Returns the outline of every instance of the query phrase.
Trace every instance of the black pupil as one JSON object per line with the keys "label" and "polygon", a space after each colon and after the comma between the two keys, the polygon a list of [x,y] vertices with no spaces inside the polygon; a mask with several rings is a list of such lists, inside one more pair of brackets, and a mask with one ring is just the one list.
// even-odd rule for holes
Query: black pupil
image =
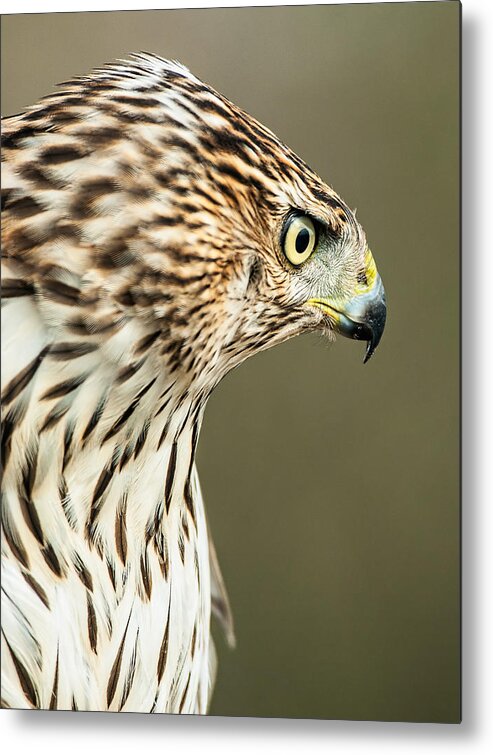
{"label": "black pupil", "polygon": [[305,252],[310,242],[310,234],[308,230],[304,227],[298,234],[296,238],[295,246],[296,248],[296,252],[301,255]]}

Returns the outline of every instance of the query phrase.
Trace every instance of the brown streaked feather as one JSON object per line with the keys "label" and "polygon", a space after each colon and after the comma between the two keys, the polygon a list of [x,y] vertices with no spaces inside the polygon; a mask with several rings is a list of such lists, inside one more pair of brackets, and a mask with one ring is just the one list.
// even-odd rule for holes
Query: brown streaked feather
{"label": "brown streaked feather", "polygon": [[40,550],[46,563],[49,567],[55,576],[62,578],[65,576],[65,572],[52,546],[48,544]]}
{"label": "brown streaked feather", "polygon": [[127,543],[126,520],[126,502],[125,500],[120,510],[116,512],[115,521],[115,540],[117,553],[123,565],[125,565],[127,556]]}
{"label": "brown streaked feather", "polygon": [[130,620],[130,616],[129,616],[119,648],[110,672],[106,697],[106,698],[108,708],[111,704],[115,695],[120,673],[122,660],[128,628]]}
{"label": "brown streaked feather", "polygon": [[65,416],[68,411],[70,407],[67,404],[66,406],[60,403],[53,408],[49,413],[44,422],[41,426],[39,432],[42,433],[46,431],[50,430],[57,425],[60,420]]}
{"label": "brown streaked feather", "polygon": [[49,351],[49,357],[57,360],[58,361],[67,361],[79,358],[97,350],[98,346],[96,343],[64,342],[60,342],[50,346]]}
{"label": "brown streaked feather", "polygon": [[6,386],[2,394],[2,401],[4,405],[7,405],[13,401],[29,384],[36,373],[48,349],[45,347],[35,358],[12,379]]}
{"label": "brown streaked feather", "polygon": [[20,682],[20,684],[25,696],[31,707],[35,708],[39,707],[39,703],[37,691],[29,674],[24,665],[13,650],[3,630],[2,632]]}
{"label": "brown streaked feather", "polygon": [[84,374],[76,378],[69,379],[56,384],[55,386],[47,391],[41,396],[41,400],[50,400],[68,395],[79,387],[88,376]]}
{"label": "brown streaked feather", "polygon": [[178,442],[174,441],[171,448],[170,460],[169,460],[166,479],[165,486],[164,496],[165,498],[166,512],[169,513],[170,506],[175,473],[176,468],[177,454],[177,443]]}
{"label": "brown streaked feather", "polygon": [[182,713],[185,702],[189,687],[190,683],[191,674],[189,673],[188,677],[182,696],[179,707],[179,712]]}
{"label": "brown streaked feather", "polygon": [[34,288],[32,284],[22,279],[3,278],[1,284],[1,297],[4,299],[27,296],[32,296],[34,293]]}
{"label": "brown streaked feather", "polygon": [[75,554],[74,561],[74,565],[77,573],[82,583],[86,588],[89,592],[93,592],[93,580],[91,574],[85,565],[81,557]]}
{"label": "brown streaked feather", "polygon": [[147,555],[147,551],[144,551],[141,556],[140,563],[140,568],[142,580],[143,587],[148,600],[150,600],[152,591],[152,575]]}
{"label": "brown streaked feather", "polygon": [[120,712],[121,711],[128,699],[133,683],[135,675],[137,654],[139,636],[139,632],[137,629],[136,637],[129,663],[127,675],[124,684],[122,696],[119,707]]}
{"label": "brown streaked feather", "polygon": [[79,290],[60,281],[47,279],[43,281],[42,291],[45,297],[69,306],[75,306],[79,304],[80,298],[80,292]]}
{"label": "brown streaked feather", "polygon": [[38,597],[45,606],[47,608],[50,610],[50,606],[48,598],[46,592],[33,576],[26,571],[22,570],[22,575],[29,586]]}
{"label": "brown streaked feather", "polygon": [[50,699],[50,703],[49,708],[51,710],[56,710],[58,701],[58,690],[59,668],[59,650],[57,647],[57,652],[54,678],[52,691]]}
{"label": "brown streaked feather", "polygon": [[19,496],[19,501],[22,514],[29,529],[40,545],[44,545],[45,541],[38,514],[34,503],[30,498],[28,499],[23,496]]}
{"label": "brown streaked feather", "polygon": [[97,655],[98,633],[98,627],[93,602],[91,596],[90,590],[86,591],[87,609],[87,618],[89,642],[92,650]]}
{"label": "brown streaked feather", "polygon": [[161,682],[166,666],[167,658],[168,654],[169,640],[169,633],[170,611],[170,603],[168,609],[168,613],[167,617],[166,624],[160,649],[157,666],[157,676],[158,682]]}
{"label": "brown streaked feather", "polygon": [[14,556],[24,568],[28,570],[30,567],[30,562],[28,553],[20,537],[18,530],[11,518],[8,507],[5,501],[2,501],[1,509],[2,525],[2,532]]}

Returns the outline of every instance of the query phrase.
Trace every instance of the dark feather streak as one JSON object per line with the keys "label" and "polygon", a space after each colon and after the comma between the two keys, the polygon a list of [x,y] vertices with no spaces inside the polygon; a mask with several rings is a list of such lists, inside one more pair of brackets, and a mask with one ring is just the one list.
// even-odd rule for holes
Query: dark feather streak
{"label": "dark feather streak", "polygon": [[140,563],[140,567],[142,579],[143,586],[148,600],[150,600],[152,591],[152,575],[149,564],[148,559],[146,552],[141,555]]}
{"label": "dark feather streak", "polygon": [[74,306],[79,304],[80,300],[80,290],[60,281],[51,279],[48,279],[43,282],[43,292],[46,297],[65,305]]}
{"label": "dark feather streak", "polygon": [[[163,638],[158,659],[157,670],[157,676],[158,682],[160,685],[165,670],[168,653],[169,639],[170,608],[170,602],[168,606],[168,611],[166,625],[164,632]],[[171,595],[170,598],[171,601]]]}
{"label": "dark feather streak", "polygon": [[63,381],[57,384],[52,388],[47,391],[41,396],[41,400],[51,400],[55,398],[59,398],[69,394],[75,390],[84,382],[87,377],[87,373],[74,378]]}
{"label": "dark feather streak", "polygon": [[126,367],[121,370],[117,375],[116,379],[116,383],[120,384],[120,385],[130,378],[141,368],[144,363],[144,359],[140,360],[140,361],[132,363]]}
{"label": "dark feather streak", "polygon": [[148,350],[151,345],[155,342],[160,335],[160,331],[155,331],[141,338],[137,343],[134,350],[136,355],[142,354]]}
{"label": "dark feather streak", "polygon": [[121,510],[116,513],[115,522],[115,540],[117,553],[123,565],[126,565],[127,551],[126,519],[126,501],[123,505]]}
{"label": "dark feather streak", "polygon": [[19,496],[19,502],[22,514],[27,526],[38,542],[42,545],[44,545],[44,537],[39,518],[36,508],[32,499],[28,499],[23,496]]}
{"label": "dark feather streak", "polygon": [[49,710],[57,710],[58,692],[59,666],[59,651],[57,647],[57,653],[55,671],[53,686],[50,701]]}
{"label": "dark feather streak", "polygon": [[122,696],[119,707],[120,712],[122,710],[129,696],[134,679],[135,674],[137,653],[139,630],[137,630],[135,642],[129,663],[129,667],[127,676],[125,680]]}
{"label": "dark feather streak", "polygon": [[2,395],[2,401],[5,406],[18,396],[20,392],[24,390],[30,382],[36,373],[42,361],[48,350],[46,346],[37,356],[8,383]]}
{"label": "dark feather streak", "polygon": [[65,342],[60,342],[51,346],[49,352],[50,357],[59,361],[66,361],[79,358],[88,354],[98,349],[97,344],[93,343]]}
{"label": "dark feather streak", "polygon": [[90,573],[84,564],[82,560],[77,553],[74,558],[74,564],[77,574],[81,581],[88,591],[93,592],[93,582],[92,577]]}
{"label": "dark feather streak", "polygon": [[191,673],[189,673],[188,677],[179,706],[179,712],[181,713],[183,710],[185,702],[189,687],[191,677]]}
{"label": "dark feather streak", "polygon": [[81,149],[80,145],[72,145],[56,144],[46,148],[40,155],[40,161],[46,165],[55,165],[79,159],[85,155],[85,151]]}
{"label": "dark feather streak", "polygon": [[62,578],[64,575],[64,573],[60,563],[51,545],[47,544],[43,549],[42,547],[41,552],[45,561],[51,570],[57,577]]}
{"label": "dark feather streak", "polygon": [[115,694],[119,678],[125,642],[131,614],[129,615],[122,639],[116,656],[110,672],[106,696],[108,708],[110,706]]}
{"label": "dark feather streak", "polygon": [[10,201],[8,204],[8,211],[14,215],[17,219],[21,219],[29,217],[43,211],[43,209],[33,197],[27,196],[22,196]]}
{"label": "dark feather streak", "polygon": [[46,608],[50,609],[49,601],[45,591],[41,586],[29,572],[22,570],[22,574],[24,578],[27,583],[46,607]]}
{"label": "dark feather streak", "polygon": [[3,533],[8,544],[15,558],[21,563],[24,568],[29,569],[29,559],[28,554],[21,540],[18,532],[14,524],[10,521],[6,504],[2,501],[2,521]]}
{"label": "dark feather streak", "polygon": [[11,656],[15,668],[23,691],[26,698],[33,708],[39,707],[39,703],[37,693],[33,682],[27,670],[15,653],[2,630],[6,644]]}
{"label": "dark feather streak", "polygon": [[9,412],[5,417],[2,423],[1,444],[1,462],[2,468],[4,471],[10,457],[12,434],[15,428],[15,425],[13,413]]}
{"label": "dark feather streak", "polygon": [[82,435],[82,443],[85,443],[97,426],[102,416],[107,400],[106,396],[101,399],[92,415],[91,416],[87,425]]}
{"label": "dark feather streak", "polygon": [[39,432],[41,433],[50,429],[57,425],[59,421],[63,418],[68,411],[70,407],[57,404],[49,413],[45,421],[41,427]]}
{"label": "dark feather streak", "polygon": [[96,616],[93,603],[90,592],[86,591],[87,606],[87,610],[88,632],[90,645],[93,652],[97,655],[97,646],[98,630]]}
{"label": "dark feather streak", "polygon": [[34,295],[34,286],[23,279],[3,278],[1,285],[1,297],[5,299],[19,297]]}
{"label": "dark feather streak", "polygon": [[176,467],[178,446],[176,441],[174,441],[171,448],[170,457],[168,464],[167,474],[166,478],[165,487],[165,500],[166,510],[168,514],[171,503],[172,491],[173,486]]}

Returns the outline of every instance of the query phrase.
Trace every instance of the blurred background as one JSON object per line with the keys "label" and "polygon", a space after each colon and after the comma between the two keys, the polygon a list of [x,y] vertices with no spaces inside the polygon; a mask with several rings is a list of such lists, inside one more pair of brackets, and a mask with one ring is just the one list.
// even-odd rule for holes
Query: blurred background
{"label": "blurred background", "polygon": [[231,652],[215,630],[220,667],[210,713],[220,715],[455,722],[460,717],[459,324],[459,2],[409,3],[363,5],[123,12],[7,16],[2,18],[2,115],[18,112],[71,76],[134,51],[145,50],[176,59],[273,130],[322,176],[358,212],[387,290],[388,322],[381,345],[368,365],[362,366],[364,345],[340,339],[334,346],[317,336],[303,336],[249,360],[223,382],[209,402],[199,448],[199,469],[212,530],[235,616],[238,648]]}

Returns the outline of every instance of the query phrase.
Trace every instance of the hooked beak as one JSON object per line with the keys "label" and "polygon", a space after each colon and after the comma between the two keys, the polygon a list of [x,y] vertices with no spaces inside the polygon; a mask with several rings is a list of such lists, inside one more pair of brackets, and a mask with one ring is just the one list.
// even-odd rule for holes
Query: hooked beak
{"label": "hooked beak", "polygon": [[320,309],[329,316],[335,330],[348,338],[367,341],[364,363],[368,361],[374,352],[380,341],[384,330],[386,318],[386,303],[384,287],[369,248],[365,258],[365,282],[359,283],[354,296],[345,301],[331,301],[319,298],[310,299],[307,303]]}

